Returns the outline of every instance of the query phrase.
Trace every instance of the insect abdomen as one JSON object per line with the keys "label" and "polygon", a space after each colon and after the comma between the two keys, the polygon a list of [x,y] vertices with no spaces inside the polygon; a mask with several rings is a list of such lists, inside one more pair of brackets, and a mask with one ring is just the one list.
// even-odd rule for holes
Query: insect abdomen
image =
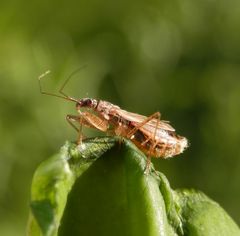
{"label": "insect abdomen", "polygon": [[179,136],[174,133],[171,133],[171,135],[164,135],[163,139],[159,138],[157,140],[153,140],[153,139],[148,137],[145,135],[139,129],[130,140],[141,150],[148,156],[149,156],[157,158],[169,158],[179,154],[183,152],[186,148],[188,146],[186,138]]}

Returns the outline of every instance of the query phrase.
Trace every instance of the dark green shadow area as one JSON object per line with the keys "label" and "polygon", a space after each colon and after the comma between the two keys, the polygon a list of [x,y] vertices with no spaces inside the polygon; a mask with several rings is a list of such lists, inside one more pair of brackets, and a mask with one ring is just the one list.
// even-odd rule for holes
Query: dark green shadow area
{"label": "dark green shadow area", "polygon": [[[62,225],[59,231],[59,235],[66,235],[70,232],[74,233],[74,235],[96,235],[96,231],[100,235],[126,235],[130,235],[128,231],[128,220],[126,217],[128,213],[126,191],[126,177],[124,163],[120,156],[116,154],[115,146],[112,150],[108,151],[103,157],[96,160],[87,171],[82,174],[80,178],[77,179],[68,197],[68,200],[62,221]],[[107,224],[103,222],[108,222]]]}

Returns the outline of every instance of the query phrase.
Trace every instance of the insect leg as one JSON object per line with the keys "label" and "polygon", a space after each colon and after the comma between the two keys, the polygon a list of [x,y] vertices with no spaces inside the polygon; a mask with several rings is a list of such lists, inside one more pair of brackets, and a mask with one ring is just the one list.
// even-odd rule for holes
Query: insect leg
{"label": "insect leg", "polygon": [[153,143],[153,144],[150,148],[148,152],[147,159],[146,167],[145,172],[147,174],[148,174],[150,169],[151,157],[153,154],[153,152],[157,144],[156,137],[157,130],[159,123],[159,121],[161,120],[157,119],[156,126],[152,137]]}
{"label": "insect leg", "polygon": [[151,155],[153,151],[157,144],[156,137],[157,130],[159,123],[160,120],[158,118],[157,120],[154,132],[152,138],[154,145],[152,145],[152,147],[150,149],[150,153]]}
{"label": "insect leg", "polygon": [[[78,132],[78,141],[76,142],[81,143],[82,138],[85,138],[83,134],[82,133],[82,124],[84,123],[81,117],[79,116],[71,115],[67,115],[66,118],[67,122]],[[78,122],[80,124],[80,128],[79,128],[72,122]],[[87,124],[83,124],[86,125],[87,127]]]}
{"label": "insect leg", "polygon": [[79,132],[79,129],[74,125],[73,121],[78,121],[79,117],[77,116],[71,115],[67,115],[66,118],[67,122],[78,132]]}
{"label": "insect leg", "polygon": [[77,109],[78,112],[80,117],[83,117],[83,124],[86,126],[97,129],[98,130],[105,132],[108,130],[109,126],[109,125],[108,121],[103,118],[96,116],[96,115],[89,112],[81,112],[81,110],[79,109]]}
{"label": "insect leg", "polygon": [[[77,131],[79,135],[77,142],[79,145],[82,141],[82,127],[85,126],[87,127],[96,129],[101,131],[106,132],[108,128],[108,124],[107,121],[91,113],[87,112],[82,112],[80,111],[78,116],[73,115],[69,115],[67,116],[67,120],[74,129],[77,130]],[[72,122],[78,122],[80,126],[78,129]]]}
{"label": "insect leg", "polygon": [[[145,172],[147,175],[149,172],[149,171],[151,160],[151,156],[156,145],[155,139],[158,125],[159,123],[160,116],[160,112],[157,112],[148,117],[142,122],[138,125],[133,128],[127,135],[127,136],[130,140],[133,134],[134,136],[134,133],[147,123],[153,119],[157,119],[156,126],[155,130],[152,137],[155,144],[151,146],[148,152],[147,156],[147,160]],[[150,140],[150,138],[147,139]]]}
{"label": "insect leg", "polygon": [[78,135],[77,143],[78,145],[82,143],[83,136],[82,133],[83,120],[83,116],[80,116],[79,119],[79,126],[80,124]]}
{"label": "insect leg", "polygon": [[148,155],[147,158],[146,165],[145,169],[144,174],[148,175],[150,170],[151,158],[152,157]]}
{"label": "insect leg", "polygon": [[147,123],[151,120],[155,118],[155,119],[159,120],[161,115],[160,116],[160,112],[157,112],[153,114],[148,117],[142,122],[137,125],[131,130],[129,132],[127,135],[127,138],[131,139],[131,136],[138,130]]}

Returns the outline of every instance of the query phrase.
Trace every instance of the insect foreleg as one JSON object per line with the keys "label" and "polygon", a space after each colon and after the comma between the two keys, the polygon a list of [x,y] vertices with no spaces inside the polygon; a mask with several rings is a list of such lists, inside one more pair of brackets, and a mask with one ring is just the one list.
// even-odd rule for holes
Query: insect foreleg
{"label": "insect foreleg", "polygon": [[[78,132],[78,138],[77,142],[78,144],[81,143],[82,139],[85,138],[83,134],[82,133],[82,126],[83,122],[80,116],[71,115],[67,115],[66,118],[66,119],[71,126]],[[77,128],[75,124],[72,122],[78,122],[80,124],[80,128]],[[86,123],[85,125],[87,126]]]}
{"label": "insect foreleg", "polygon": [[[79,112],[81,113],[77,116],[73,115],[69,115],[67,116],[67,120],[72,127],[76,130],[78,131],[79,135],[77,142],[79,145],[82,141],[82,126],[85,126],[90,128],[94,128],[101,131],[106,132],[108,129],[108,122],[102,118],[99,117],[91,113],[87,112]],[[80,126],[78,129],[73,123],[74,122],[78,122]]]}
{"label": "insect foreleg", "polygon": [[77,116],[71,115],[67,115],[66,118],[67,122],[78,132],[79,132],[79,129],[75,126],[73,122],[76,121],[80,120],[79,119],[79,117]]}

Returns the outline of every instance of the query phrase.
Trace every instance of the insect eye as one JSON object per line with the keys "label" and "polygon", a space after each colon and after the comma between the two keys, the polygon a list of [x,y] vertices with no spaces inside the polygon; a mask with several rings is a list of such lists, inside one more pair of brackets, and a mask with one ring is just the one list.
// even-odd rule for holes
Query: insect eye
{"label": "insect eye", "polygon": [[95,99],[87,98],[82,98],[84,99],[80,99],[77,103],[76,106],[78,107],[82,107],[91,108],[91,109],[96,107],[97,105],[97,101]]}
{"label": "insect eye", "polygon": [[82,106],[89,107],[91,107],[93,103],[92,100],[93,99],[86,98],[88,99],[84,99],[82,103]]}
{"label": "insect eye", "polygon": [[92,102],[89,98],[86,102],[87,106],[93,105],[92,104]]}
{"label": "insect eye", "polygon": [[92,106],[92,100],[90,99],[86,99],[85,101],[84,99],[83,106],[90,107]]}

